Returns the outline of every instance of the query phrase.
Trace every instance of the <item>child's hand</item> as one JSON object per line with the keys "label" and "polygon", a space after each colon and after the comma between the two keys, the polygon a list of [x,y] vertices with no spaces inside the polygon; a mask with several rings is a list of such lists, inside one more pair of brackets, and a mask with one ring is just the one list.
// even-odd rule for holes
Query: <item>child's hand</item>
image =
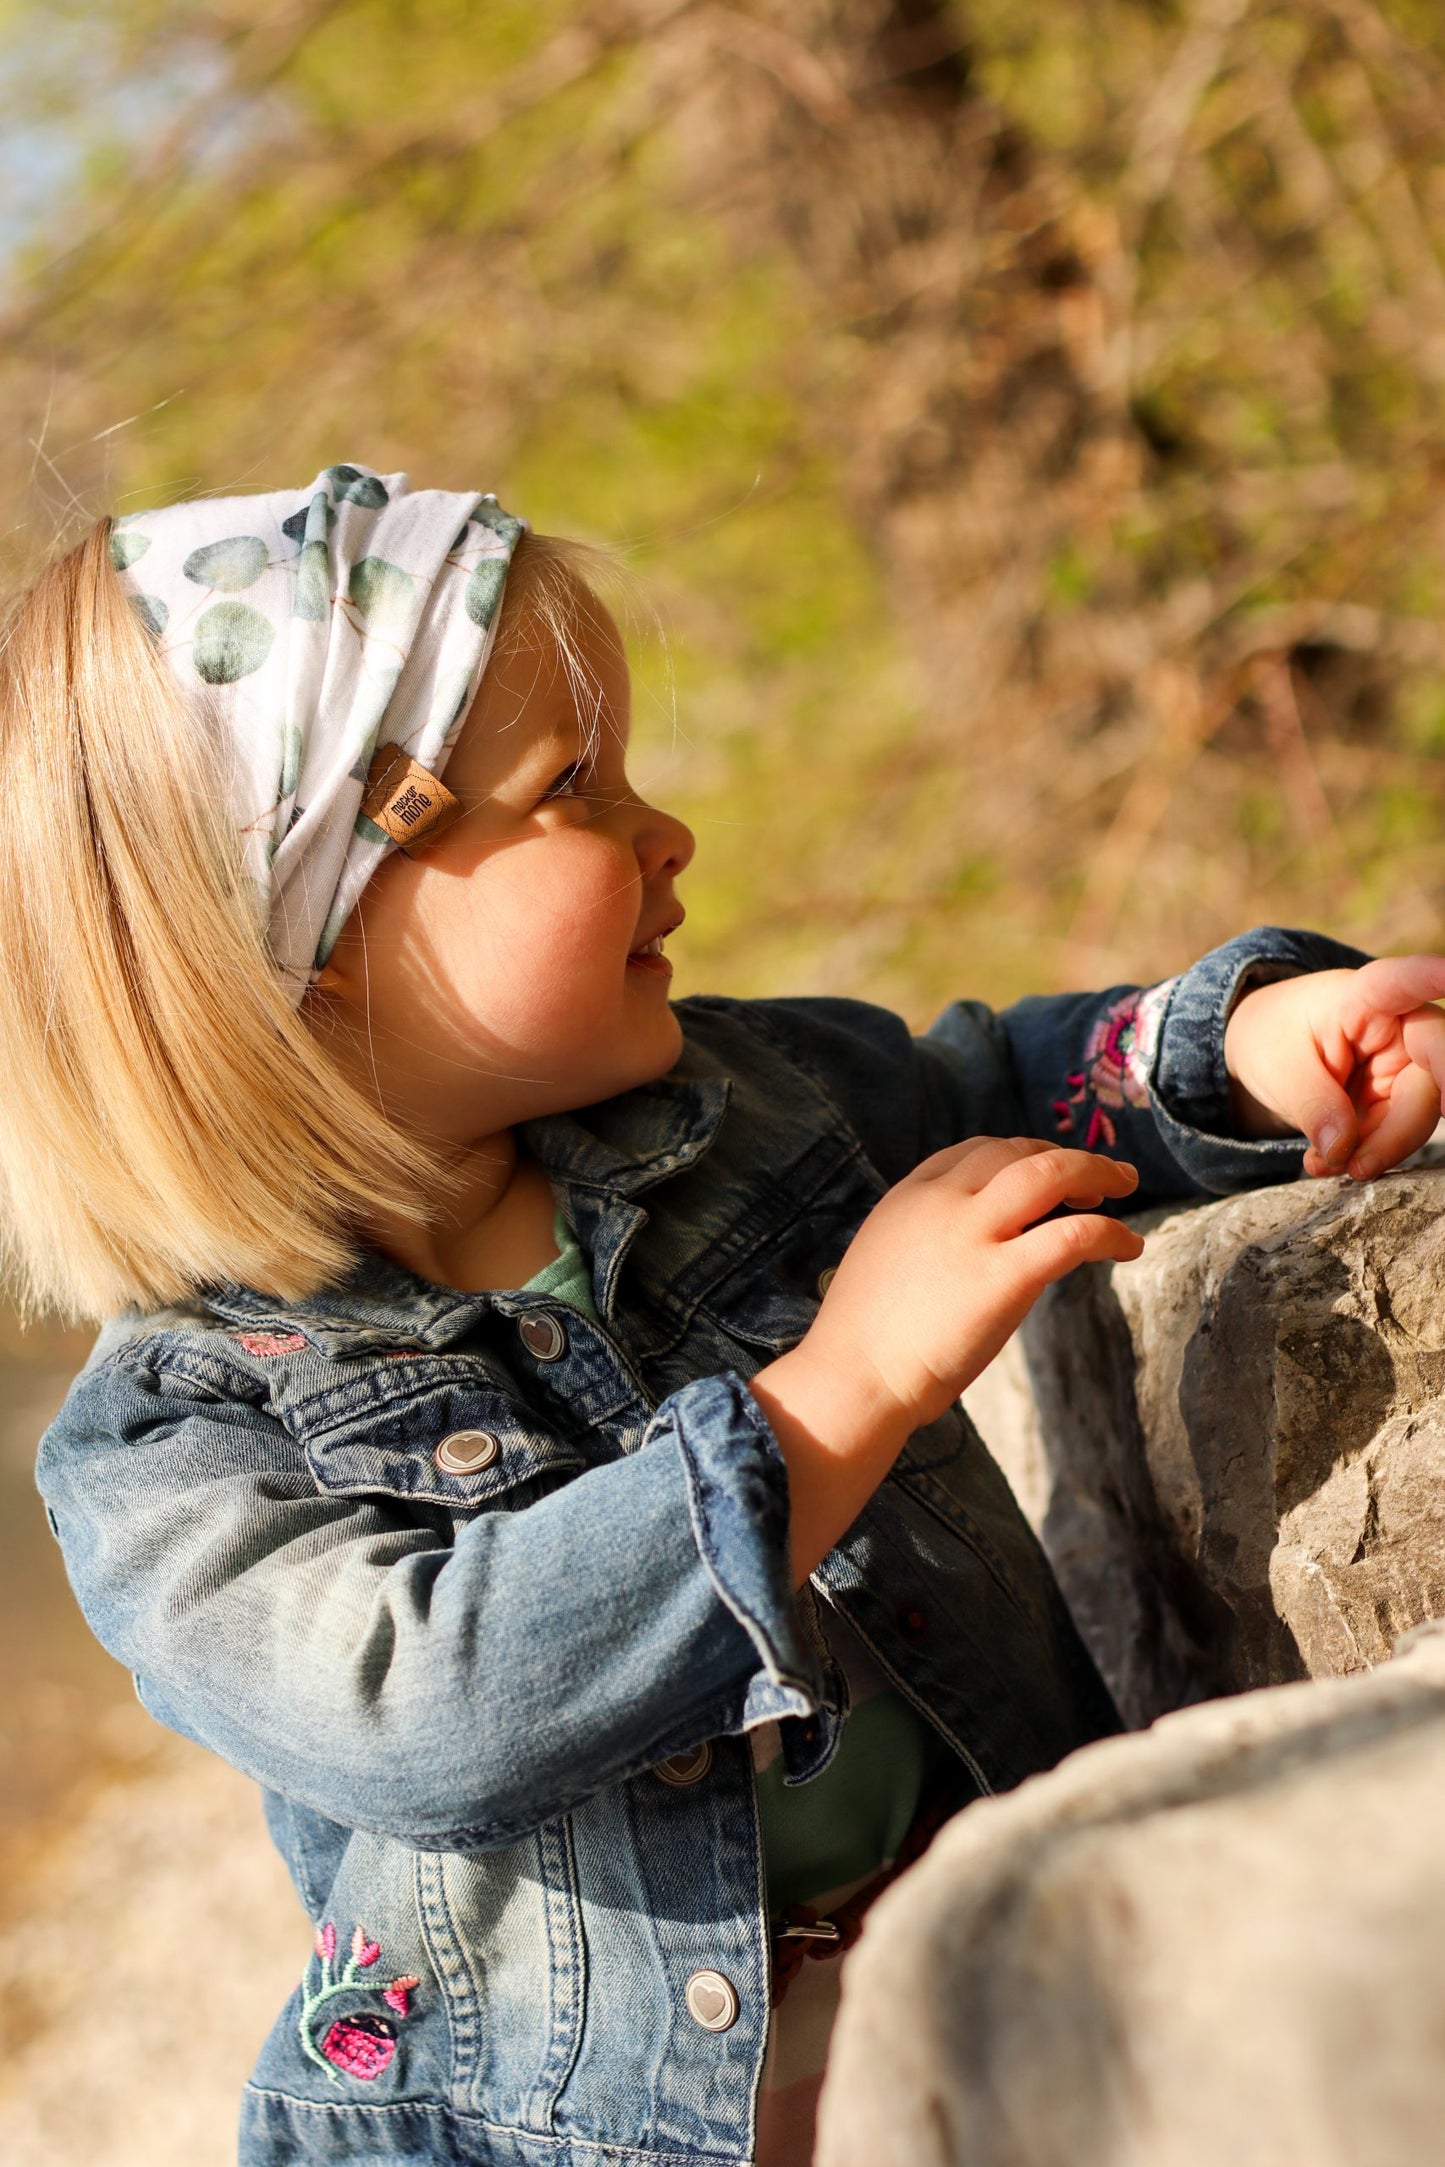
{"label": "child's hand", "polygon": [[794,1575],[800,1582],[854,1519],[913,1431],[940,1416],[1001,1349],[1045,1286],[1084,1262],[1135,1259],[1143,1248],[1142,1237],[1116,1220],[1096,1215],[1047,1218],[1059,1205],[1089,1206],[1133,1193],[1139,1176],[1125,1163],[1028,1139],[975,1138],[936,1153],[888,1191],[864,1221],[840,1263],[817,1316],[799,1344],[753,1378],[751,1389],[770,1421],[788,1466]]}
{"label": "child's hand", "polygon": [[973,1138],[932,1155],[889,1191],[864,1221],[838,1268],[808,1339],[827,1340],[831,1362],[866,1365],[900,1409],[909,1432],[939,1416],[996,1356],[1045,1286],[1083,1262],[1132,1259],[1142,1253],[1142,1238],[1117,1220],[1088,1214],[1048,1219],[1060,1205],[1087,1206],[1132,1194],[1139,1180],[1132,1165],[1026,1138]]}
{"label": "child's hand", "polygon": [[1311,1141],[1302,1166],[1308,1175],[1343,1174],[1368,1180],[1406,1157],[1427,1140],[1441,1116],[1445,1074],[1445,1013],[1429,1004],[1445,994],[1445,957],[1380,958],[1360,968],[1308,974],[1259,988],[1240,1001],[1226,1028],[1225,1053],[1240,1131],[1255,1138],[1299,1132]]}

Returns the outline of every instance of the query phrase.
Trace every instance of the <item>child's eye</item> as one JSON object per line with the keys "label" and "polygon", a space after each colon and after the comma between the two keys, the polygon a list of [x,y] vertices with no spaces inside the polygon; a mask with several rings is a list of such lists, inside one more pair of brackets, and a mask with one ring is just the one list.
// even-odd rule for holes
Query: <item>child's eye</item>
{"label": "child's eye", "polygon": [[558,798],[576,794],[574,787],[581,775],[584,763],[579,760],[571,763],[556,777],[543,795],[542,803]]}

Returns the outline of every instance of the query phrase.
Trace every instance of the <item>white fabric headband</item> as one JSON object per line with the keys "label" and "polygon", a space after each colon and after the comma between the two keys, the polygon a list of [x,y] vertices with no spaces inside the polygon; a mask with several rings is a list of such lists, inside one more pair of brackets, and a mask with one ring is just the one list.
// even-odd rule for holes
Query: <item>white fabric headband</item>
{"label": "white fabric headband", "polygon": [[347,464],[330,466],[304,489],[182,502],[114,521],[110,555],[135,608],[192,703],[218,722],[231,757],[231,808],[261,900],[272,953],[296,1003],[324,962],[366,882],[391,847],[430,832],[455,805],[439,780],[491,651],[508,564],[526,523],[504,513],[493,496],[409,489],[407,477]]}

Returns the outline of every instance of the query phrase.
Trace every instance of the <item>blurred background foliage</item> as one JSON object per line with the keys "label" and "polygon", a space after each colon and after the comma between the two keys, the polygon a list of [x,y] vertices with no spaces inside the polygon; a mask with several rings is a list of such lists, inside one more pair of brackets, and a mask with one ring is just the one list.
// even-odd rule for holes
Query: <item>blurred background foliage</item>
{"label": "blurred background foliage", "polygon": [[1423,0],[568,0],[10,1],[0,71],[10,144],[72,148],[9,258],[0,318],[8,577],[69,520],[190,490],[280,486],[340,456],[496,490],[540,525],[624,544],[667,637],[639,620],[639,772],[698,827],[676,991],[834,990],[887,1001],[921,1024],[954,992],[1010,993],[1168,971],[1252,917],[1307,921],[1391,947],[1438,940],[1445,657],[1438,619],[1445,342],[1445,19]]}

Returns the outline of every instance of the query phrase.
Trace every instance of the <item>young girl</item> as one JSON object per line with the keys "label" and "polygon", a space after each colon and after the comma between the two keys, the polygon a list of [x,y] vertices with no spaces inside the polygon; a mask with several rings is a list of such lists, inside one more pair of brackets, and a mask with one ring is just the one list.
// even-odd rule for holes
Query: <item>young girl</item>
{"label": "young girl", "polygon": [[1036,1544],[957,1401],[1048,1282],[1082,1262],[1139,1253],[1118,1206],[1334,1170],[1368,1177],[1416,1147],[1440,1112],[1445,963],[1371,963],[1315,935],[1260,929],[1153,989],[952,1006],[918,1039],[889,1011],[847,999],[667,999],[690,831],[630,787],[624,651],[575,548],[531,536],[493,500],[338,464],[301,489],[180,504],[101,526],[47,569],[12,615],[0,670],[0,1158],[7,1220],[33,1299],[111,1319],[42,1448],[39,1480],[84,1612],[159,1718],[255,1777],[316,1937],[244,2097],[242,2161],[543,2165],[805,2162],[841,1960],[869,1898],[949,1810],[1046,1767],[1117,1721]]}

